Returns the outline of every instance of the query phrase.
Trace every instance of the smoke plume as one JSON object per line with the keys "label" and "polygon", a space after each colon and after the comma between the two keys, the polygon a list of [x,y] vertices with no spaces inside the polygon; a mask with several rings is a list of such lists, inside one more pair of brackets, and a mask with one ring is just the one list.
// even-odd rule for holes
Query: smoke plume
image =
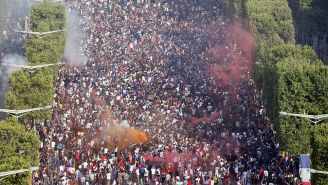
{"label": "smoke plume", "polygon": [[[221,31],[223,31],[225,36],[223,39],[218,39],[212,47],[208,48],[205,52],[206,57],[211,61],[211,66],[208,70],[208,74],[212,76],[217,81],[222,85],[221,88],[225,88],[233,93],[235,92],[241,82],[247,80],[250,74],[255,50],[255,41],[251,33],[245,29],[239,24],[236,24],[223,27],[224,26],[216,25],[219,23],[211,23],[215,26],[211,25],[208,27],[213,27],[217,26],[221,28]],[[204,33],[211,35],[218,35],[218,33],[213,33],[209,30],[205,28]]]}
{"label": "smoke plume", "polygon": [[106,123],[105,124],[104,128],[101,129],[101,137],[105,140],[106,140],[110,148],[118,147],[119,149],[123,149],[128,147],[134,144],[140,144],[146,142],[148,139],[147,135],[142,131],[137,129],[130,126],[127,120],[119,120],[113,116],[112,116],[111,112],[104,102],[100,100],[98,102],[105,107],[102,113],[101,118],[102,122]]}
{"label": "smoke plume", "polygon": [[106,138],[105,139],[110,147],[118,147],[119,149],[123,149],[129,147],[130,145],[143,143],[147,141],[148,139],[145,133],[137,129],[133,128],[128,125],[126,125],[116,121],[111,122],[113,123],[107,125],[102,131],[102,136]]}
{"label": "smoke plume", "polygon": [[[6,65],[7,64],[21,65],[25,65],[27,61],[28,60],[24,57],[17,54],[8,54],[7,56],[6,54],[2,60],[2,63]],[[18,70],[21,70],[18,68],[8,66],[5,68],[6,72],[7,73],[4,73],[9,75]]]}
{"label": "smoke plume", "polygon": [[71,9],[69,9],[65,12],[67,12],[67,24],[66,41],[64,53],[64,56],[69,65],[81,65],[86,63],[86,57],[84,53],[83,44],[82,42],[86,39],[86,35],[85,31],[81,28],[81,24],[85,26],[86,22],[84,22],[85,20],[80,17],[77,12]]}
{"label": "smoke plume", "polygon": [[[20,69],[18,68],[11,67],[5,66],[7,67],[1,67],[0,70],[0,108],[4,108],[4,100],[6,93],[8,89],[8,81],[9,75],[18,70]],[[10,54],[4,56],[1,62],[3,64],[9,64],[22,65],[26,64],[26,58],[17,54]],[[5,115],[4,114],[0,114],[0,119],[3,119]]]}

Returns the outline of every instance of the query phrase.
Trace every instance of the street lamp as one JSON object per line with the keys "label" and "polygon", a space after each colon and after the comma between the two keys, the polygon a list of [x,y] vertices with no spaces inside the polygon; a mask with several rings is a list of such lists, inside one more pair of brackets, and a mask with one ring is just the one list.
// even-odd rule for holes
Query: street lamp
{"label": "street lamp", "polygon": [[0,172],[0,179],[1,177],[0,181],[7,177],[7,176],[11,175],[25,172],[30,171],[34,171],[38,170],[38,168],[36,165],[35,167],[31,167],[27,169],[16,170],[3,172]]}
{"label": "street lamp", "polygon": [[328,118],[328,114],[314,115],[300,114],[290,113],[282,111],[283,112],[279,112],[280,115],[285,116],[292,116],[296,117],[303,118],[315,124],[316,124]]}
{"label": "street lamp", "polygon": [[36,65],[32,66],[26,65],[10,64],[4,63],[0,64],[0,66],[17,68],[22,68],[24,70],[28,71],[29,73],[33,73],[39,69],[51,66],[58,65],[64,65],[64,63],[60,62],[56,62],[58,63],[46,64]]}
{"label": "street lamp", "polygon": [[16,110],[4,109],[0,109],[0,112],[7,113],[12,115],[16,117],[17,118],[18,118],[25,114],[30,112],[35,111],[50,109],[54,106],[52,105],[47,105],[49,106],[34,108],[28,109]]}
{"label": "street lamp", "polygon": [[21,31],[17,30],[15,31],[21,33],[25,34],[28,34],[37,36],[38,38],[42,38],[47,35],[50,34],[59,32],[63,32],[67,30],[65,29],[60,29],[62,30],[57,30],[44,32],[40,32],[26,31]]}

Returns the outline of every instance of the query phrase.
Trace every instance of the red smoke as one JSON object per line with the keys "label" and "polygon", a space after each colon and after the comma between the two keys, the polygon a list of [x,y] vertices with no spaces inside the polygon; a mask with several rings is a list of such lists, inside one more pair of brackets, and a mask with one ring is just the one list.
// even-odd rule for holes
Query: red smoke
{"label": "red smoke", "polygon": [[[248,64],[252,62],[254,58],[255,46],[255,40],[252,34],[241,26],[240,24],[236,24],[231,27],[234,37],[234,39],[239,48],[243,53],[249,63]],[[250,65],[249,67],[251,67]]]}
{"label": "red smoke", "polygon": [[205,123],[214,121],[218,119],[219,117],[219,113],[215,112],[212,112],[209,117],[198,118],[194,118],[196,117],[191,118],[191,123],[196,124],[197,124],[204,122],[202,123],[206,122]]}
{"label": "red smoke", "polygon": [[[208,70],[209,74],[217,80],[222,88],[230,88],[225,90],[230,90],[235,91],[239,85],[241,81],[247,80],[248,77],[251,70],[254,52],[255,50],[255,41],[251,33],[246,30],[242,28],[240,24],[236,24],[228,27],[218,26],[223,29],[224,41],[218,39],[215,43],[214,46],[206,50],[205,54],[211,64],[210,68]],[[205,30],[205,34],[209,32],[209,30]],[[221,36],[215,32],[218,36],[217,37]],[[212,36],[215,34],[211,34]]]}
{"label": "red smoke", "polygon": [[143,156],[145,159],[146,160],[159,163],[171,163],[187,161],[192,161],[193,157],[193,154],[191,152],[187,152],[183,153],[173,152],[165,151],[165,155],[164,158],[162,158],[158,156],[154,156],[145,153]]}

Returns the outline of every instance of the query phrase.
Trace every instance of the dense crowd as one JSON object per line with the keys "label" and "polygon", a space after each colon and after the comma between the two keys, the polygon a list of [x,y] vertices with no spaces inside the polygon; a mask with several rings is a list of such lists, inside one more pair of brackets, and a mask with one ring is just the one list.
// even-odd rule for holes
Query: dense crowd
{"label": "dense crowd", "polygon": [[[40,170],[33,174],[33,184],[86,184],[90,185],[103,184],[261,184],[298,184],[298,159],[280,151],[273,128],[266,116],[261,96],[250,77],[251,68],[250,59],[235,38],[234,25],[222,15],[219,2],[215,0],[185,0],[177,1],[155,0],[67,0],[69,11],[77,11],[81,17],[76,29],[86,31],[86,39],[80,45],[88,62],[79,65],[79,61],[67,61],[68,65],[61,68],[55,81],[54,108],[51,120],[31,125],[37,129],[42,142],[40,152]],[[148,137],[147,141],[134,143],[128,146],[122,146],[122,141],[129,137],[113,137],[103,132],[112,123],[114,118],[131,127],[145,132]]]}

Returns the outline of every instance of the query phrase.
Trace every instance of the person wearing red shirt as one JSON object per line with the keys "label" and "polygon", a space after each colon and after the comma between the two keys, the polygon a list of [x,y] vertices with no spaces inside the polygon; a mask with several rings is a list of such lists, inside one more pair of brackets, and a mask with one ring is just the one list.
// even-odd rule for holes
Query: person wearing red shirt
{"label": "person wearing red shirt", "polygon": [[120,160],[119,165],[120,168],[123,169],[124,169],[124,164],[123,160]]}

